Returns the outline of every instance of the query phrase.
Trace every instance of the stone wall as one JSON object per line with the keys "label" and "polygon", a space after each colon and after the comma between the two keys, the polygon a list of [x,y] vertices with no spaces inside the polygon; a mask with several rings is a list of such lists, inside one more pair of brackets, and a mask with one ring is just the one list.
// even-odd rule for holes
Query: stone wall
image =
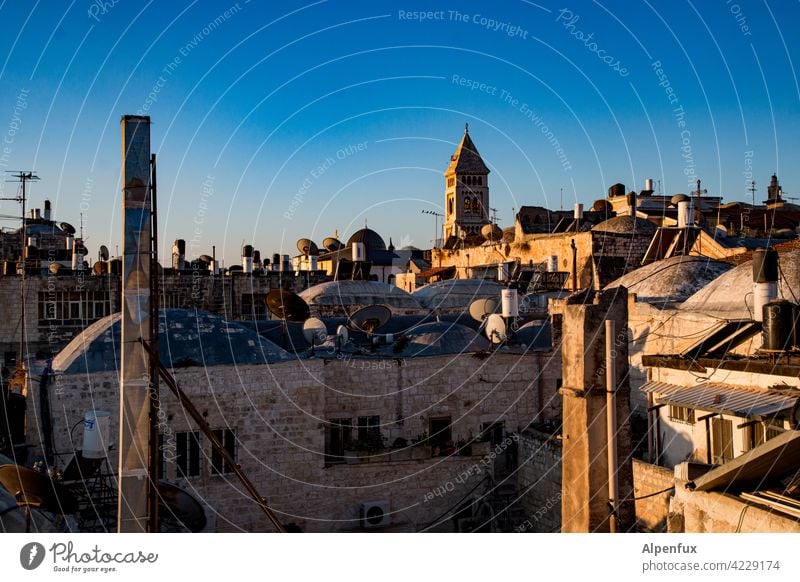
{"label": "stone wall", "polygon": [[669,532],[681,533],[800,533],[800,520],[781,513],[771,511],[767,508],[749,503],[735,496],[723,493],[690,491],[678,481],[670,509]]}
{"label": "stone wall", "polygon": [[674,486],[675,482],[673,471],[659,466],[647,463],[637,459],[633,459],[633,474],[636,521],[637,531],[666,532],[669,509],[669,503],[672,496],[672,492],[667,492],[657,495],[649,496]]}
{"label": "stone wall", "polygon": [[[482,425],[503,422],[506,432],[521,431],[542,408],[536,386],[539,377],[553,387],[558,366],[549,367],[540,375],[537,356],[496,353],[484,360],[468,354],[399,360],[357,359],[307,359],[267,366],[188,368],[175,370],[175,377],[213,428],[230,428],[235,431],[237,460],[284,522],[295,522],[305,531],[342,531],[360,528],[359,503],[370,501],[388,501],[391,513],[391,526],[383,529],[415,530],[424,528],[432,519],[458,504],[473,487],[477,496],[484,491],[480,481],[494,465],[484,446],[473,445],[471,454],[431,457],[424,441],[432,417],[451,417],[453,440],[479,437]],[[167,478],[189,489],[215,511],[218,531],[270,531],[269,524],[231,474],[211,474],[211,448],[207,439],[201,438],[200,476],[180,479],[175,460],[177,432],[198,430],[162,383],[162,434]],[[108,410],[112,417],[112,442],[117,442],[119,400],[118,379],[115,373],[55,377],[50,387],[55,443],[62,467],[70,460],[72,449],[81,447],[82,429],[73,429],[88,409]],[[368,462],[331,464],[325,454],[326,433],[333,419],[350,419],[355,427],[359,417],[379,415],[380,431],[390,446],[399,436],[410,441],[424,437],[418,448],[379,452]],[[28,427],[39,427],[37,383],[32,383]],[[37,451],[42,435],[33,428],[28,436]]]}
{"label": "stone wall", "polygon": [[560,531],[561,525],[562,474],[561,457],[561,441],[557,439],[555,434],[551,434],[529,429],[520,434],[519,453],[518,490],[522,507],[527,518],[517,529],[521,532],[546,533]]}
{"label": "stone wall", "polygon": [[[89,271],[71,272],[65,273],[63,269],[60,274],[27,275],[25,283],[26,340],[27,354],[33,357],[38,351],[48,356],[61,350],[71,339],[99,317],[94,316],[94,300],[101,294],[109,300],[102,313],[108,314],[119,310],[120,300],[119,278],[115,276],[92,276]],[[20,298],[20,277],[15,275],[0,276],[0,303],[3,307],[3,316],[0,320],[0,349],[3,353],[12,352],[18,357],[20,334],[21,303]],[[62,315],[61,309],[70,310],[69,305],[64,305],[55,312],[59,319],[48,319],[48,309],[52,312],[57,298],[60,304],[62,298],[69,293],[77,293],[82,302],[81,317],[74,320]]]}

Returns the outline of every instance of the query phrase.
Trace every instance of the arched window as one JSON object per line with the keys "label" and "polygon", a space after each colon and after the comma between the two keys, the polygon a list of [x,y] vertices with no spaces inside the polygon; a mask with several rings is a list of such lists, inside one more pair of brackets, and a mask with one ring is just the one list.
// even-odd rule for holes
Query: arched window
{"label": "arched window", "polygon": [[469,196],[464,196],[464,212],[466,213],[470,213],[471,211],[471,205]]}
{"label": "arched window", "polygon": [[451,196],[448,201],[448,214],[452,215],[454,211],[454,206],[453,199]]}
{"label": "arched window", "polygon": [[482,186],[482,178],[480,175],[477,180],[478,180],[477,182],[479,186]]}
{"label": "arched window", "polygon": [[475,214],[481,214],[481,211],[479,199],[477,197],[473,197],[472,202],[472,213]]}

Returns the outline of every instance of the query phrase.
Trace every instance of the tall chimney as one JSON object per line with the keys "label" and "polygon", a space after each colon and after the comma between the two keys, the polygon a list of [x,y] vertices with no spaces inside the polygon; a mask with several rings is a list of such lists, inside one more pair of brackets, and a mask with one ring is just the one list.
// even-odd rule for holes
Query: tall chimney
{"label": "tall chimney", "polygon": [[123,251],[122,274],[122,317],[118,485],[118,532],[146,532],[148,520],[148,479],[150,394],[149,360],[141,341],[151,342],[150,303],[151,224],[150,159],[150,116],[122,116]]}
{"label": "tall chimney", "polygon": [[44,219],[48,221],[51,220],[51,204],[50,200],[46,199],[44,202]]}

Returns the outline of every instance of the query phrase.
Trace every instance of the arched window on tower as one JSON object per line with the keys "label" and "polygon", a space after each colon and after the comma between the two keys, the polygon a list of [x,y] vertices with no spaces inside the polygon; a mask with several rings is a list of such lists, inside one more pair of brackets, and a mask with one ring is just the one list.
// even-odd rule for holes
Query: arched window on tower
{"label": "arched window on tower", "polygon": [[479,199],[477,197],[473,197],[472,202],[472,213],[475,214],[481,214],[481,211]]}
{"label": "arched window on tower", "polygon": [[452,197],[448,199],[448,214],[451,215],[453,214],[454,210],[454,204],[453,199]]}
{"label": "arched window on tower", "polygon": [[471,205],[469,196],[464,196],[464,212],[466,213],[470,213],[471,211]]}
{"label": "arched window on tower", "polygon": [[482,181],[482,177],[480,175],[477,179],[477,183],[480,187],[481,186],[483,185]]}

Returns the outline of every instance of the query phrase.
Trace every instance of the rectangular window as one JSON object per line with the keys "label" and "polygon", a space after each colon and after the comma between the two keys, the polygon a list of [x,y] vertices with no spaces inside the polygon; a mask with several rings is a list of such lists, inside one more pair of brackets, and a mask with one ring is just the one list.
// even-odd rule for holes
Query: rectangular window
{"label": "rectangular window", "polygon": [[352,442],[352,420],[348,418],[346,419],[333,419],[328,421],[325,438],[325,444],[326,464],[330,464],[341,463],[345,461],[344,455],[344,451],[351,448]]}
{"label": "rectangular window", "polygon": [[177,447],[176,454],[177,476],[186,478],[191,477],[196,477],[200,475],[200,455],[201,449],[199,432],[178,432],[176,435],[176,443]]}
{"label": "rectangular window", "polygon": [[785,430],[783,421],[774,419],[764,421],[764,425],[765,441],[771,440],[771,439],[776,437],[783,433]]}
{"label": "rectangular window", "polygon": [[695,413],[694,409],[682,406],[670,405],[669,410],[669,418],[673,421],[688,424],[695,424]]}
{"label": "rectangular window", "polygon": [[733,428],[732,421],[717,417],[712,418],[712,454],[713,452],[712,462],[716,464],[722,464],[733,459]]}
{"label": "rectangular window", "polygon": [[362,441],[366,441],[372,438],[377,434],[380,434],[380,417],[376,415],[374,416],[363,416],[358,418],[357,430],[358,440]]}
{"label": "rectangular window", "polygon": [[432,450],[434,456],[447,454],[447,450],[452,444],[451,417],[435,417],[430,419],[430,435],[429,440]]}
{"label": "rectangular window", "polygon": [[[236,438],[235,431],[231,429],[218,429],[214,431],[215,437],[220,441],[224,448],[233,459],[236,460]],[[225,460],[223,456],[216,448],[212,448],[211,455],[211,470],[213,475],[227,474],[233,472],[233,467]]]}

